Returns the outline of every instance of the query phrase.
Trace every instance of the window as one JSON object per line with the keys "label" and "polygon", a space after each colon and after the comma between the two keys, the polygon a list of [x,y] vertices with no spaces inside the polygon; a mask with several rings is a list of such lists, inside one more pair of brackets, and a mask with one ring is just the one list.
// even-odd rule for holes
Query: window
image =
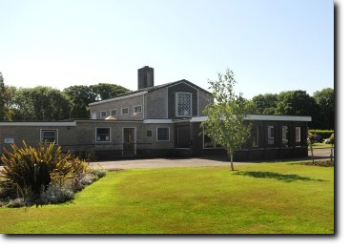
{"label": "window", "polygon": [[41,130],[41,143],[53,143],[57,144],[58,143],[58,139],[57,137],[58,131],[56,130]]}
{"label": "window", "polygon": [[295,141],[296,143],[300,143],[301,141],[301,127],[295,127]]}
{"label": "window", "polygon": [[147,131],[147,137],[152,137],[152,131]]}
{"label": "window", "polygon": [[220,148],[223,146],[217,143],[208,136],[203,133],[203,148]]}
{"label": "window", "polygon": [[129,108],[123,108],[121,112],[122,115],[126,115],[129,114]]}
{"label": "window", "polygon": [[268,145],[274,145],[275,143],[275,126],[269,125],[268,128]]}
{"label": "window", "polygon": [[181,117],[188,117],[192,115],[192,94],[190,93],[176,93],[176,116]]}
{"label": "window", "polygon": [[111,110],[111,115],[113,116],[117,116],[117,110]]}
{"label": "window", "polygon": [[158,127],[157,130],[157,141],[170,141],[170,128],[168,127]]}
{"label": "window", "polygon": [[286,126],[282,126],[282,146],[288,147],[289,143],[289,128]]}
{"label": "window", "polygon": [[106,118],[107,116],[107,111],[101,111],[100,114],[101,119],[102,118]]}
{"label": "window", "polygon": [[107,142],[111,141],[111,129],[109,128],[96,128],[96,141],[99,142]]}
{"label": "window", "polygon": [[255,126],[253,126],[252,129],[251,133],[252,135],[252,147],[259,147],[259,133],[260,135],[259,131],[260,127],[257,125]]}
{"label": "window", "polygon": [[141,105],[139,106],[135,106],[134,109],[134,113],[142,113],[142,106]]}
{"label": "window", "polygon": [[5,144],[13,144],[15,142],[14,138],[5,138],[4,141]]}

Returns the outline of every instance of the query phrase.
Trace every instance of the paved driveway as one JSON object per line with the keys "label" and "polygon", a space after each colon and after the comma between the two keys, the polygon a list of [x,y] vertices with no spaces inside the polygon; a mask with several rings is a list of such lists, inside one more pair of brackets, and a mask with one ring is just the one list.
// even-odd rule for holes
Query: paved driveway
{"label": "paved driveway", "polygon": [[[175,159],[167,158],[145,159],[119,160],[117,161],[95,162],[90,163],[93,168],[100,168],[108,170],[126,169],[139,168],[155,168],[178,167],[193,167],[216,166],[229,166],[230,162],[225,159],[225,157],[219,157],[215,158],[207,159],[201,158],[197,158]],[[314,155],[315,159],[320,159],[329,158],[330,154],[330,149],[314,149]],[[250,162],[234,162],[234,165],[243,165],[250,164]],[[309,159],[311,159],[311,154],[309,150]],[[0,171],[2,168],[0,165]]]}
{"label": "paved driveway", "polygon": [[[225,159],[225,157],[218,157],[207,159],[201,158],[171,159],[167,158],[145,159],[120,160],[116,161],[100,162],[94,162],[90,165],[95,168],[100,168],[108,170],[126,169],[141,168],[156,168],[179,167],[194,167],[217,166],[229,166],[230,162]],[[314,159],[320,159],[329,158],[330,154],[330,149],[314,149]],[[241,165],[251,164],[253,162],[234,162],[234,166]],[[309,160],[311,158],[311,154],[309,151]],[[307,160],[307,158],[300,160]]]}
{"label": "paved driveway", "polygon": [[[192,158],[180,159],[158,158],[153,159],[143,159],[123,160],[103,162],[91,162],[91,166],[95,168],[100,168],[108,170],[124,169],[141,168],[158,168],[181,167],[193,167],[216,166],[229,166],[229,162],[223,159],[212,159]],[[246,164],[248,163],[238,162],[234,165],[242,164]]]}

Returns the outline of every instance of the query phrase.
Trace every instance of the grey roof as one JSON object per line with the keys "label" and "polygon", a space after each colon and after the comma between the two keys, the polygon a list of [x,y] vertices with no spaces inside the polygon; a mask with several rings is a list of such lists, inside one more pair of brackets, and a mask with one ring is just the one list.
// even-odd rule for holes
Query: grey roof
{"label": "grey roof", "polygon": [[210,92],[200,87],[185,79],[183,79],[181,80],[169,83],[159,85],[151,87],[145,88],[138,90],[125,93],[119,95],[113,98],[107,99],[101,101],[90,103],[89,106],[92,105],[96,105],[96,104],[108,102],[116,100],[122,97],[125,97],[134,95],[145,92],[150,92],[155,91],[162,88],[168,87],[181,83],[185,83],[193,87],[194,88],[199,89],[209,94],[211,94]]}

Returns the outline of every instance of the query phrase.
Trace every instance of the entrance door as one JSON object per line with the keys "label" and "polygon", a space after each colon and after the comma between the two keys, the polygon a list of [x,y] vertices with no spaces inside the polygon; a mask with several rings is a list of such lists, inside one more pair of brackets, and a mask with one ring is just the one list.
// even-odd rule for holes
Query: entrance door
{"label": "entrance door", "polygon": [[190,146],[190,138],[191,140],[190,133],[190,127],[191,126],[187,125],[176,126],[176,148],[189,148]]}
{"label": "entrance door", "polygon": [[136,154],[135,141],[135,128],[124,128],[123,131],[123,156],[131,156]]}

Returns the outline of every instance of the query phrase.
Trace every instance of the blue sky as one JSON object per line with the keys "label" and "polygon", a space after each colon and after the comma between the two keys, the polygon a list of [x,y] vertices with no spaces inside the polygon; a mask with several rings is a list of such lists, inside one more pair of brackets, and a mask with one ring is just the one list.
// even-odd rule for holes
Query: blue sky
{"label": "blue sky", "polygon": [[330,0],[156,0],[139,1],[135,0],[84,0],[38,1],[0,0],[0,69],[7,85],[22,87],[49,86],[60,89],[75,85],[90,85],[102,82],[118,84],[133,90],[137,90],[137,69],[147,65],[155,69],[155,85],[186,79],[208,90],[207,79],[216,80],[218,72],[224,72],[226,68],[232,69],[238,82],[235,92],[242,92],[244,97],[251,98],[259,94],[274,93],[289,90],[306,90],[310,95],[324,88],[334,88],[334,2]]}

